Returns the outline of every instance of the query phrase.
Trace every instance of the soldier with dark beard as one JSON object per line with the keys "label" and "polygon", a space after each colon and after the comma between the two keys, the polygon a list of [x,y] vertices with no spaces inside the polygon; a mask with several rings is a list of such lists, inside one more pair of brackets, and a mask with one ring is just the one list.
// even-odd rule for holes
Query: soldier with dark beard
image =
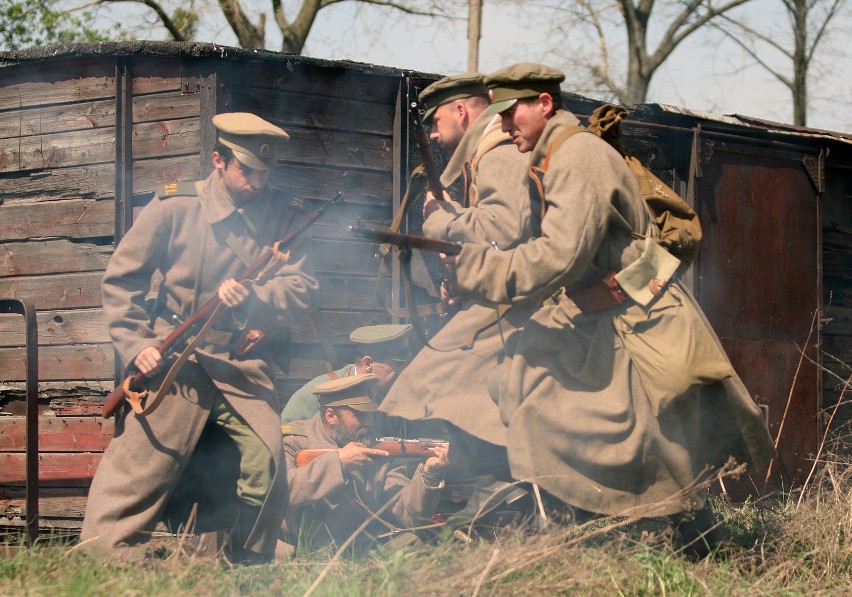
{"label": "soldier with dark beard", "polygon": [[[312,418],[284,425],[284,448],[290,499],[277,552],[279,556],[291,555],[297,540],[316,548],[331,544],[339,546],[364,522],[391,500],[396,501],[373,520],[355,541],[356,546],[371,545],[376,539],[397,537],[409,528],[428,524],[440,497],[448,451],[446,447],[435,447],[436,454],[417,467],[413,477],[406,475],[407,466],[388,460],[389,452],[365,446],[372,433],[372,415],[378,408],[372,398],[379,378],[373,374],[359,374],[322,383],[313,389],[321,408]],[[297,467],[297,452],[317,449],[329,449],[305,466]]]}

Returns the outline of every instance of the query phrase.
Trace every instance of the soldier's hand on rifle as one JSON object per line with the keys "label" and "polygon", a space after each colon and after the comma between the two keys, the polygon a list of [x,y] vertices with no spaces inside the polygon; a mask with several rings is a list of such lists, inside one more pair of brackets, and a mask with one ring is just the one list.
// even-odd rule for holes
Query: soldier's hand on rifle
{"label": "soldier's hand on rifle", "polygon": [[232,308],[237,306],[244,302],[249,297],[251,292],[246,286],[232,278],[222,282],[218,290],[218,294],[219,298],[227,307]]}
{"label": "soldier's hand on rifle", "polygon": [[373,462],[376,457],[386,457],[390,456],[389,452],[379,449],[369,448],[358,442],[351,442],[337,451],[341,464],[342,470],[347,471],[367,465]]}
{"label": "soldier's hand on rifle", "polygon": [[435,453],[435,455],[426,460],[423,466],[423,470],[427,473],[434,473],[443,470],[448,464],[448,458],[449,446],[445,444],[440,444],[432,448]]}
{"label": "soldier's hand on rifle", "polygon": [[140,352],[134,360],[134,365],[138,371],[148,378],[159,372],[163,365],[164,360],[159,350],[153,346],[149,346]]}
{"label": "soldier's hand on rifle", "polygon": [[[439,208],[438,202],[432,192],[428,191],[426,194],[423,209],[423,217],[425,221],[431,214]],[[451,198],[447,191],[443,189],[443,199],[450,202]]]}
{"label": "soldier's hand on rifle", "polygon": [[449,306],[454,306],[461,303],[461,299],[455,296],[451,287],[451,283],[445,279],[441,281],[440,291],[440,295],[441,301],[445,304]]}

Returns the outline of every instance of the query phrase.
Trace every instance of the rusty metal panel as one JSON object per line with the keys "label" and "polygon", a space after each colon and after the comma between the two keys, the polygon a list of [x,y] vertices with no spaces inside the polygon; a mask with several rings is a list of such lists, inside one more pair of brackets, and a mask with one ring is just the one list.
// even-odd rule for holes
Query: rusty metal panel
{"label": "rusty metal panel", "polygon": [[[696,180],[695,202],[705,233],[697,266],[696,287],[698,298],[750,393],[767,413],[771,432],[778,441],[779,459],[772,465],[773,481],[787,486],[805,480],[819,443],[819,393],[817,316],[820,305],[820,276],[819,196],[804,165],[805,154],[725,141],[704,137],[699,157],[704,175]],[[806,346],[804,359],[799,348]],[[763,480],[764,471],[755,476]]]}

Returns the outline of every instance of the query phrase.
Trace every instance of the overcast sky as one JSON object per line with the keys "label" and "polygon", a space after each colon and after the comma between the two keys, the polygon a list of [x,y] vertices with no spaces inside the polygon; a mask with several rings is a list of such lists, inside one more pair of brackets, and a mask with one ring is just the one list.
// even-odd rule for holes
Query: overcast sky
{"label": "overcast sky", "polygon": [[[467,44],[466,1],[458,0],[457,18],[439,20],[409,15],[356,2],[343,2],[320,11],[303,54],[320,58],[351,60],[442,74],[461,72],[467,69]],[[672,104],[724,114],[735,113],[784,122],[792,121],[792,102],[789,90],[764,70],[750,63],[736,45],[717,34],[699,32],[682,44],[653,78],[648,101]],[[554,0],[484,0],[479,70],[487,72],[515,62],[528,61],[546,62],[567,72],[570,83],[575,64],[569,59],[577,47],[592,47],[582,31],[557,34],[546,24],[561,20],[550,6],[561,4]],[[833,34],[822,49],[820,62],[813,67],[810,85],[809,126],[852,133],[852,59],[847,37],[852,25],[848,7],[842,19],[835,22]],[[746,12],[751,23],[770,28],[775,39],[785,39],[786,19],[780,0],[753,0]],[[214,0],[194,0],[210,8],[196,39],[236,46],[236,38],[223,19]],[[110,15],[124,23],[139,23],[145,7],[123,2],[110,8]],[[267,15],[267,48],[278,49],[281,38],[271,14]],[[166,39],[165,29],[149,29],[137,35],[154,39]],[[243,1],[243,5],[269,11],[269,0]],[[767,57],[786,73],[792,70],[781,57]],[[661,26],[651,19],[649,46],[655,46],[654,35]],[[612,56],[619,56],[618,40],[612,40]]]}

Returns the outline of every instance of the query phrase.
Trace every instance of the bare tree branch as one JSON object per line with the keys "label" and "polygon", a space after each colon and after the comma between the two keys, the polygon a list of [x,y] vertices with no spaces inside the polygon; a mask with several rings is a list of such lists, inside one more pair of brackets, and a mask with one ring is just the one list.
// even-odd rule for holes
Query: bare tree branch
{"label": "bare tree branch", "polygon": [[145,5],[152,9],[175,41],[186,41],[185,37],[172,18],[160,4],[154,0],[92,0],[94,1],[70,9],[66,12],[72,12],[82,10],[94,6],[125,2],[141,4]]}

